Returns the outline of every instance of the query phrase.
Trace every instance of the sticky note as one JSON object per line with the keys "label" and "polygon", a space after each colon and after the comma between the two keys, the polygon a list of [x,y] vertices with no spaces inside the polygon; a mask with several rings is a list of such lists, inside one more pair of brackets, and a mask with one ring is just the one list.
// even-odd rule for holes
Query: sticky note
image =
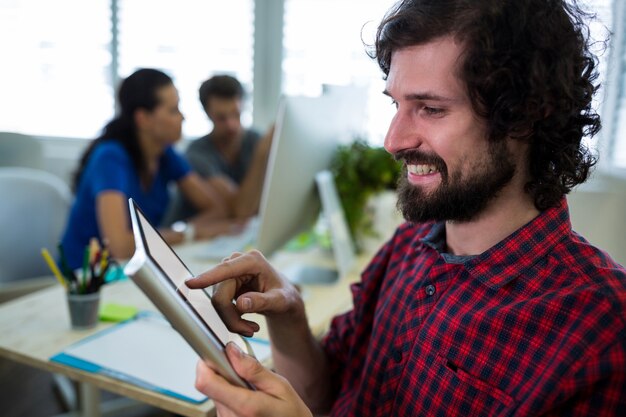
{"label": "sticky note", "polygon": [[100,320],[104,321],[108,321],[117,322],[124,321],[133,318],[137,314],[138,310],[135,306],[122,305],[113,303],[107,303],[102,306],[99,312],[99,316]]}

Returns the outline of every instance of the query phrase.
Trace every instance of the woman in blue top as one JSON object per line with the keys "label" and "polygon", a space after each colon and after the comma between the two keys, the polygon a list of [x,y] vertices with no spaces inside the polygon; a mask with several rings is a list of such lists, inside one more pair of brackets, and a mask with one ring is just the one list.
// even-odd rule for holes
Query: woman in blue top
{"label": "woman in blue top", "polygon": [[162,72],[154,69],[139,69],[123,81],[118,92],[120,113],[104,127],[102,135],[92,142],[82,157],[74,181],[76,196],[62,240],[62,245],[71,268],[79,268],[82,263],[84,250],[93,236],[106,243],[112,256],[118,259],[128,259],[135,249],[128,212],[128,198],[133,197],[153,224],[159,225],[169,203],[168,183],[175,182],[180,187],[180,191],[204,213],[185,231],[161,230],[161,234],[170,243],[178,243],[189,237],[202,238],[217,234],[227,225],[214,220],[226,217],[226,209],[210,188],[204,185],[197,174],[192,172],[189,165],[171,146],[181,137],[183,116],[178,107],[179,97],[171,78]]}

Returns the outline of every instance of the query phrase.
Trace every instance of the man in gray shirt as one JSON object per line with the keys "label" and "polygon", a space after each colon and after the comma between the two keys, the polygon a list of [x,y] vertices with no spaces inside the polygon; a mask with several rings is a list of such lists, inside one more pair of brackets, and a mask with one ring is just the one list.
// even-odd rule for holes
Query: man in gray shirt
{"label": "man in gray shirt", "polygon": [[[244,92],[239,80],[227,75],[217,75],[203,82],[199,90],[199,97],[202,105],[213,125],[213,129],[209,134],[194,141],[186,150],[186,156],[192,167],[204,180],[205,184],[216,197],[225,200],[229,209],[229,217],[237,219],[245,219],[258,212],[265,173],[273,132],[273,127],[262,137],[256,131],[242,128],[240,117]],[[177,195],[169,220],[174,221],[188,218],[196,214],[192,205]]]}

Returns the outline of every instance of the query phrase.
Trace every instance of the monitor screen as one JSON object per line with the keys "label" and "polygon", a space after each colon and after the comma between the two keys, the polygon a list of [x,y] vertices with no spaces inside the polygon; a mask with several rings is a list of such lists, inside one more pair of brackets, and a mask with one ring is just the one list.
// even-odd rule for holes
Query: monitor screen
{"label": "monitor screen", "polygon": [[312,226],[319,213],[320,205],[315,179],[317,173],[329,168],[338,145],[353,140],[346,118],[361,107],[364,103],[354,103],[347,105],[345,97],[338,93],[318,97],[286,96],[281,99],[261,200],[259,230],[256,243],[256,247],[267,256],[284,245],[287,241],[298,233]]}

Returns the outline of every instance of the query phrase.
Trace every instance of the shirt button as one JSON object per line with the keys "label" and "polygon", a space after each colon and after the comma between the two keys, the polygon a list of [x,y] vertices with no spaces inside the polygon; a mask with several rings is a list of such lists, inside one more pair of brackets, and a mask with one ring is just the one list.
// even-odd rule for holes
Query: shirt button
{"label": "shirt button", "polygon": [[435,294],[436,290],[435,286],[431,284],[426,287],[426,294],[429,296],[431,296]]}
{"label": "shirt button", "polygon": [[392,353],[393,358],[396,363],[400,363],[402,360],[402,353],[400,350],[396,349],[394,349],[393,354]]}

